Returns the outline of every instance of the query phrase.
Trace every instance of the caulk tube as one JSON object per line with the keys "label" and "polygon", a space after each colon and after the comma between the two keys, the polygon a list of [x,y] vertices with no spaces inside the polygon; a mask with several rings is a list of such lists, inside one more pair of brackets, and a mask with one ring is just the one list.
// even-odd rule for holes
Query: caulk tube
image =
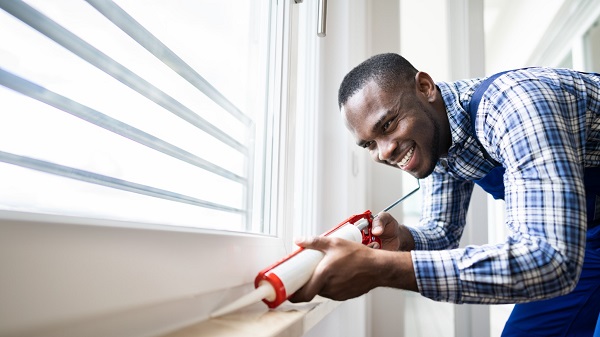
{"label": "caulk tube", "polygon": [[[301,248],[286,258],[272,266],[260,272],[255,279],[255,288],[264,287],[268,284],[273,288],[272,295],[262,299],[271,309],[278,306],[299,289],[309,280],[317,265],[324,258],[324,253],[317,250]],[[347,223],[326,236],[337,237],[356,242],[362,242],[362,236],[361,229],[351,223]],[[360,222],[369,222],[361,218]]]}

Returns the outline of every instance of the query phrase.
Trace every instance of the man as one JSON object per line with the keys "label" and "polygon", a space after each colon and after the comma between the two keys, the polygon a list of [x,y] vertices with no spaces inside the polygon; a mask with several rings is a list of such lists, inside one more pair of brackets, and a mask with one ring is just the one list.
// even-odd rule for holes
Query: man
{"label": "man", "polygon": [[[339,90],[339,105],[344,122],[359,146],[366,148],[375,161],[402,169],[423,180],[422,218],[418,227],[401,226],[386,212],[374,220],[374,233],[382,239],[381,251],[336,238],[320,237],[296,241],[300,246],[320,250],[326,253],[309,282],[293,296],[292,301],[308,301],[317,294],[339,300],[359,296],[380,285],[421,292],[423,296],[439,301],[488,304],[517,303],[502,334],[507,336],[524,335],[555,336],[592,335],[600,312],[600,199],[600,123],[600,75],[581,73],[564,69],[532,68],[510,71],[486,81],[478,79],[436,84],[428,74],[416,70],[407,60],[396,54],[381,54],[368,59],[346,75]],[[497,198],[503,198],[506,203],[506,224],[511,232],[504,242],[458,248],[474,183],[478,183]]]}

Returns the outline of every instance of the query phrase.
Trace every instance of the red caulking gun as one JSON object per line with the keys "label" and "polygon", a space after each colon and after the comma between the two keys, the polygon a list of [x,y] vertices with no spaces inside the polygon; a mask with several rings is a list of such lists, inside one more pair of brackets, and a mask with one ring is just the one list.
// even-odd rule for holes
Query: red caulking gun
{"label": "red caulking gun", "polygon": [[[255,279],[255,290],[230,304],[214,312],[209,316],[214,317],[221,316],[258,302],[262,300],[270,308],[275,308],[285,301],[309,280],[318,263],[322,260],[325,254],[317,250],[300,248],[288,256],[259,272]],[[372,221],[378,215],[374,215],[368,210],[363,213],[351,216],[327,232],[323,236],[337,237],[356,242],[360,242],[365,245],[375,241],[381,245],[381,240],[372,234]],[[414,193],[420,188],[420,183],[415,189],[383,210],[384,213]]]}

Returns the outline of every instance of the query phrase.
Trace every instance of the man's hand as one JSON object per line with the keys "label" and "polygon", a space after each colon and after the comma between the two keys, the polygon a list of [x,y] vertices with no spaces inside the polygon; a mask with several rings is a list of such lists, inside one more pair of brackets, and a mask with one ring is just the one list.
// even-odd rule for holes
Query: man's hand
{"label": "man's hand", "polygon": [[358,243],[338,238],[323,236],[296,240],[296,244],[305,248],[319,250],[325,254],[324,258],[317,266],[310,280],[289,299],[293,302],[304,302],[312,300],[316,294],[336,300],[344,300],[360,296],[377,286],[377,282],[380,281],[378,275],[384,271],[378,268],[377,251]]}
{"label": "man's hand", "polygon": [[[319,250],[325,254],[324,258],[317,266],[309,281],[300,289],[289,298],[291,302],[303,302],[312,300],[315,296],[319,295],[336,300],[344,300],[357,297],[368,292],[373,288],[381,286],[417,291],[417,285],[410,253],[404,252],[380,250],[372,249],[359,243],[337,238],[321,236],[296,241],[296,244],[307,249]],[[394,243],[390,241],[389,243],[383,243],[384,247],[393,247]],[[404,235],[401,227],[400,234]],[[389,223],[386,227],[392,227]]]}
{"label": "man's hand", "polygon": [[368,244],[371,248],[380,248],[384,250],[397,251],[409,251],[414,249],[414,239],[406,227],[398,224],[398,223],[388,212],[381,212],[373,221],[373,227],[372,231],[373,235],[378,236],[381,240],[382,244],[381,248],[377,242]]}

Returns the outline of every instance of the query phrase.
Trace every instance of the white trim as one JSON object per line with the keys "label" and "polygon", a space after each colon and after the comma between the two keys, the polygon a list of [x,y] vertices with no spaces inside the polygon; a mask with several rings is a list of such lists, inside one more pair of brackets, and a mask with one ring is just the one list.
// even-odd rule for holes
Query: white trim
{"label": "white trim", "polygon": [[571,50],[572,65],[573,69],[582,70],[586,70],[585,49],[583,35],[582,35],[572,41]]}
{"label": "white trim", "polygon": [[447,30],[450,65],[449,70],[450,79],[455,80],[472,77],[484,76],[485,72],[485,51],[483,21],[483,1],[477,0],[447,0],[446,6],[447,10],[447,18],[448,26]]}
{"label": "white trim", "polygon": [[[483,0],[447,0],[448,28],[450,52],[450,70],[452,79],[476,77],[485,76],[485,47],[483,19]],[[490,308],[485,306],[461,305],[454,305],[454,335],[459,336],[479,336],[484,337],[490,335]],[[471,198],[467,219],[467,223],[461,241],[461,247],[470,244],[486,244],[488,239],[487,204],[487,198],[485,194],[480,188],[476,187]]]}
{"label": "white trim", "polygon": [[[273,262],[273,256],[284,256],[281,239],[254,235],[190,229],[186,228],[178,229],[143,224],[10,212],[2,212],[0,226],[0,264],[2,271],[0,286],[0,335],[11,335],[18,332],[28,334],[41,329],[45,335],[53,330],[47,327],[66,323],[80,325],[102,318],[129,312],[133,309],[145,311],[155,307],[212,293],[214,300],[198,307],[194,313],[197,320],[205,319],[211,311],[220,304],[218,295],[225,296],[224,291],[253,281],[256,271]],[[129,336],[136,335],[134,327],[147,329],[152,317],[140,321],[120,322]],[[176,326],[191,318],[165,313],[163,323],[170,321],[167,326]]]}
{"label": "white trim", "polygon": [[295,126],[294,127],[295,113],[293,102],[294,97],[290,95],[291,80],[295,76],[289,72],[295,70],[294,64],[289,61],[297,42],[291,40],[292,36],[292,23],[293,7],[289,1],[277,2],[283,9],[280,26],[277,32],[282,35],[277,42],[282,44],[275,49],[284,51],[276,59],[277,74],[281,74],[279,79],[277,96],[279,100],[274,114],[278,120],[278,129],[279,147],[275,150],[276,158],[273,162],[279,165],[277,169],[278,174],[276,198],[272,202],[278,205],[276,217],[271,218],[277,227],[277,235],[282,238],[288,252],[291,252],[291,238],[294,210],[293,206],[294,172]]}
{"label": "white trim", "polygon": [[[319,43],[321,39],[317,38],[315,28],[317,24],[317,1],[308,1],[294,7],[295,12],[293,26],[295,30],[292,38],[296,49],[292,53],[293,69],[292,73],[296,75],[291,80],[289,91],[295,102],[290,102],[290,108],[295,111],[295,123],[291,127],[303,132],[296,135],[294,186],[295,195],[294,200],[294,236],[308,236],[316,233],[316,181],[317,177],[316,167],[317,149],[316,137],[319,126],[317,120],[319,93]],[[303,99],[295,99],[299,96]]]}
{"label": "white trim", "polygon": [[565,0],[557,15],[548,27],[546,32],[541,39],[539,44],[533,51],[526,64],[529,65],[552,66],[560,63],[561,61],[572,48],[572,42],[582,37],[587,29],[597,20],[600,15],[600,2],[595,0]]}

